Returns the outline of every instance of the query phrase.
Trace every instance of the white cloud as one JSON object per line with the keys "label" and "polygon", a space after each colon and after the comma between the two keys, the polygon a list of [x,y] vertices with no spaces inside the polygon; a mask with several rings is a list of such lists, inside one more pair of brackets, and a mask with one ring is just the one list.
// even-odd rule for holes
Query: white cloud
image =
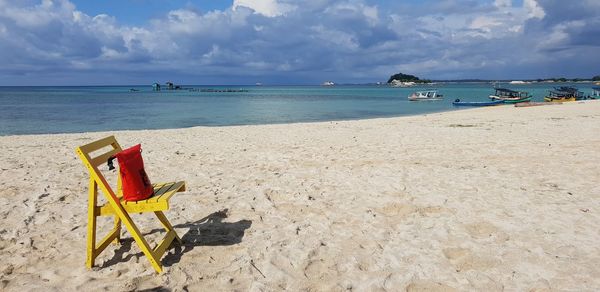
{"label": "white cloud", "polygon": [[377,6],[369,6],[359,2],[354,1],[352,2],[340,1],[332,4],[330,6],[323,10],[324,13],[336,17],[354,17],[358,16],[363,19],[372,26],[376,25],[379,21],[379,14]]}
{"label": "white cloud", "polygon": [[[0,82],[8,74],[60,71],[76,80],[79,72],[107,71],[115,75],[134,70],[142,76],[147,72],[161,72],[156,74],[209,77],[216,76],[228,81],[231,76],[270,76],[281,80],[282,76],[322,79],[321,74],[335,74],[340,78],[380,78],[401,68],[433,78],[438,74],[455,74],[455,79],[465,72],[488,72],[490,68],[500,72],[505,64],[530,64],[544,68],[544,61],[557,58],[552,52],[569,50],[575,52],[586,45],[590,51],[599,49],[596,41],[582,43],[596,35],[598,18],[584,18],[572,12],[567,20],[545,15],[561,15],[561,4],[524,0],[523,5],[515,5],[515,1],[501,0],[473,7],[472,2],[446,1],[444,5],[424,8],[423,4],[412,4],[412,9],[390,9],[383,4],[371,5],[365,0],[310,0],[296,7],[291,0],[274,0],[264,1],[234,0],[231,8],[206,12],[183,8],[170,11],[141,25],[125,25],[113,16],[104,14],[90,16],[78,10],[68,0],[44,1],[32,6],[29,2],[0,0],[0,55],[3,59],[0,69]],[[585,0],[579,4],[591,11],[600,8],[597,2]],[[565,54],[559,55],[585,59],[585,54]],[[590,61],[598,66],[600,61]]]}
{"label": "white cloud", "polygon": [[274,17],[283,15],[289,12],[294,10],[297,6],[290,4],[284,3],[280,3],[276,0],[234,0],[232,7],[233,11],[234,10],[241,6],[249,8],[253,10],[257,13],[261,14],[268,17]]}
{"label": "white cloud", "polygon": [[584,28],[586,25],[585,21],[577,20],[576,21],[572,21],[561,23],[553,27],[550,33],[538,44],[537,48],[541,50],[547,49],[551,49],[555,48],[562,49],[569,44],[570,35],[569,32],[573,30],[578,30]]}
{"label": "white cloud", "polygon": [[454,13],[443,15],[426,15],[418,18],[420,27],[424,27],[431,31],[435,31],[443,33],[447,35],[451,35],[454,40],[460,40],[471,37],[482,37],[488,39],[497,39],[511,37],[518,37],[524,33],[523,29],[527,21],[531,19],[542,19],[545,15],[543,9],[539,6],[535,0],[525,0],[522,6],[513,6],[512,0],[495,0],[494,5],[495,9],[490,10],[484,14],[481,10],[466,10],[461,13]]}
{"label": "white cloud", "polygon": [[312,31],[315,32],[315,37],[321,41],[327,43],[329,43],[335,46],[340,50],[355,50],[359,48],[359,44],[357,43],[356,39],[352,34],[344,32],[344,31],[329,29],[321,25],[311,27]]}
{"label": "white cloud", "polygon": [[512,5],[512,0],[495,0],[495,6],[499,8],[511,7]]}
{"label": "white cloud", "polygon": [[531,18],[543,19],[545,16],[545,12],[543,8],[538,4],[536,0],[524,0],[523,5],[525,9],[526,9],[528,13],[528,17]]}

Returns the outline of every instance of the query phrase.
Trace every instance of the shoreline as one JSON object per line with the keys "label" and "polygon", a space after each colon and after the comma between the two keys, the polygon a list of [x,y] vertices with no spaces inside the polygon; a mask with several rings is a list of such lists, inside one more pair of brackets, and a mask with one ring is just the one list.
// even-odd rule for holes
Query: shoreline
{"label": "shoreline", "polygon": [[[0,289],[7,291],[48,289],[73,290],[85,287],[94,290],[188,289],[193,290],[392,290],[425,291],[576,290],[600,290],[600,258],[598,224],[600,217],[600,149],[600,101],[582,101],[553,106],[526,107],[500,106],[386,118],[286,124],[277,124],[55,134],[0,136],[0,215],[4,223],[0,231],[0,261],[6,264],[0,276]],[[75,147],[112,134],[124,148],[141,142],[147,172],[152,182],[186,180],[188,191],[175,195],[166,214],[185,244],[170,250],[162,260],[166,270],[158,276],[125,230],[122,245],[107,247],[92,270],[85,270],[88,173],[74,152]],[[134,220],[151,240],[158,238],[157,225],[149,215],[134,215]],[[100,220],[100,237],[112,227],[110,220]]]}

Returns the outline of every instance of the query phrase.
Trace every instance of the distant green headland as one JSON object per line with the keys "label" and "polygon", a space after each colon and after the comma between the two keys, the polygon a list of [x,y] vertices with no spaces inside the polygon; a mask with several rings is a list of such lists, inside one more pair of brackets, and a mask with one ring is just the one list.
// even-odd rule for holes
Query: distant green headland
{"label": "distant green headland", "polygon": [[[413,75],[401,73],[397,73],[390,76],[387,82],[388,84],[401,83],[405,83],[409,82],[414,83],[421,83],[444,82],[507,82],[515,80],[517,79],[498,80],[498,79],[493,80],[479,79],[465,79],[443,80],[437,80],[421,79],[418,77]],[[526,79],[518,79],[525,82],[579,82],[600,81],[600,75],[597,75],[590,78],[572,78],[558,77],[548,78]]]}
{"label": "distant green headland", "polygon": [[423,80],[416,76],[407,74],[399,73],[398,73],[391,76],[390,77],[387,82],[389,84],[396,82],[405,82],[424,83],[431,83],[431,80]]}

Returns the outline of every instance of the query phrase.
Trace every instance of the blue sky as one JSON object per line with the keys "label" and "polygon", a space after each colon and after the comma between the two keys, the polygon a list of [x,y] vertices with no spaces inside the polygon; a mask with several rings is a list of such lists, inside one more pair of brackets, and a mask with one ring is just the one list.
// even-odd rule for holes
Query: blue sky
{"label": "blue sky", "polygon": [[125,25],[144,25],[149,19],[160,18],[170,11],[182,8],[195,10],[201,12],[206,12],[214,10],[224,10],[232,6],[232,1],[214,0],[197,1],[181,0],[107,0],[100,1],[78,0],[70,2],[76,5],[77,9],[89,15],[107,14],[115,17],[121,23]]}
{"label": "blue sky", "polygon": [[589,78],[600,73],[600,0],[563,1],[559,0],[424,0],[420,1],[382,0],[239,0],[221,1],[145,0],[100,1],[78,0],[0,0],[0,85],[42,85],[147,84],[169,80],[183,84],[319,84],[326,80],[342,83],[362,83],[384,81],[392,74],[400,72],[431,79],[522,79],[564,76]]}

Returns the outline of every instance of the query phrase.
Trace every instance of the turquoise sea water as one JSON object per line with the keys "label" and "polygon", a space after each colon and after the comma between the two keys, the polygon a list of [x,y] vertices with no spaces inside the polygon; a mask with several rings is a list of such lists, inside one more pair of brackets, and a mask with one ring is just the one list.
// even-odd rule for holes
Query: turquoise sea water
{"label": "turquoise sea water", "polygon": [[[315,86],[185,86],[199,91],[180,90],[153,92],[150,86],[56,87],[0,87],[0,135],[55,133],[143,129],[181,128],[185,127],[285,123],[358,119],[410,115],[456,110],[451,103],[457,98],[467,101],[488,101],[487,96],[494,92],[490,83],[449,83],[407,88],[394,88],[385,86],[367,85],[362,86],[346,85],[329,87]],[[572,85],[577,87],[587,95],[591,93],[592,83],[556,84],[541,83],[524,85],[500,85],[511,89],[528,91],[533,94],[536,101],[542,101],[544,96],[553,86]],[[436,88],[445,98],[440,101],[408,102],[407,97],[412,91]],[[247,92],[201,92],[200,89],[242,89]],[[130,92],[131,87],[140,91]]]}

